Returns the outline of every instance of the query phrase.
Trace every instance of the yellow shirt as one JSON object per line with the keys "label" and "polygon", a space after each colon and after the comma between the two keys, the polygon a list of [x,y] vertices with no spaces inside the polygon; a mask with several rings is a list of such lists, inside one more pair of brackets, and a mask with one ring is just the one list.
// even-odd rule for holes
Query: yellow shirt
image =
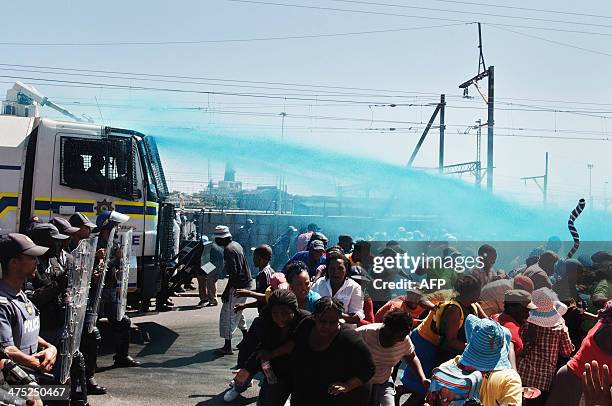
{"label": "yellow shirt", "polygon": [[519,374],[513,369],[494,371],[484,378],[480,391],[480,396],[483,406],[510,405],[520,406],[522,403],[522,383]]}
{"label": "yellow shirt", "polygon": [[[483,406],[513,405],[518,406],[522,405],[522,382],[518,373],[511,368],[506,370],[501,370],[488,373],[483,373],[483,379],[480,390],[480,399]],[[453,359],[445,363],[453,363],[457,365],[460,357],[458,356]]]}

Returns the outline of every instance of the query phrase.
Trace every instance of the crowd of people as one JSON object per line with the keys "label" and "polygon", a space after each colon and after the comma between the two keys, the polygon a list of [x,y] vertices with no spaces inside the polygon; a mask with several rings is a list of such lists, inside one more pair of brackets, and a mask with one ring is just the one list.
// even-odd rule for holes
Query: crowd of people
{"label": "crowd of people", "polygon": [[[391,267],[383,272],[375,271],[376,258],[407,253],[398,241],[388,241],[378,253],[371,242],[340,234],[335,245],[312,223],[301,234],[292,226],[274,244],[252,247],[252,223],[245,224],[238,233],[246,248],[236,241],[227,226],[219,225],[214,230],[210,259],[218,272],[197,274],[201,306],[218,306],[217,277],[227,275],[227,281],[220,296],[219,333],[224,343],[217,351],[222,357],[238,352],[236,373],[223,397],[227,403],[236,400],[261,375],[258,405],[361,405],[365,406],[418,405],[580,405],[582,398],[587,406],[612,404],[609,367],[612,363],[612,305],[610,286],[612,279],[612,253],[603,250],[575,259],[562,257],[550,247],[532,249],[522,265],[507,273],[496,268],[498,249],[487,243],[478,248],[479,265],[459,270],[461,254],[450,239],[438,248],[455,268],[424,262],[413,273]],[[84,328],[79,346],[73,349],[69,382],[72,394],[66,404],[87,405],[87,395],[107,393],[94,377],[101,336],[96,326],[98,317],[106,317],[116,341],[115,367],[136,367],[140,363],[128,355],[131,325],[128,316],[118,317],[117,285],[122,249],[111,241],[114,229],[129,218],[113,210],[99,214],[94,224],[82,213],[44,223],[34,218],[26,234],[10,234],[0,241],[0,347],[9,359],[40,374],[49,383],[57,383],[66,353],[58,354],[65,341],[66,305],[70,287],[71,252],[94,233],[98,237],[88,307],[94,307],[97,289],[101,286],[100,307],[88,313],[84,322],[94,328]],[[444,280],[444,284],[425,284],[429,288],[379,289],[374,282],[379,277],[388,282],[406,278],[413,281]],[[248,325],[243,313],[246,308],[257,309],[258,316]],[[235,348],[232,341],[237,328],[243,335]]]}
{"label": "crowd of people", "polygon": [[[229,277],[221,298],[219,329],[225,344],[218,351],[220,355],[233,354],[232,338],[237,327],[242,331],[236,373],[224,395],[225,402],[235,401],[260,371],[262,375],[258,405],[284,405],[289,399],[292,405],[475,405],[579,405],[582,397],[590,405],[612,405],[609,368],[612,363],[612,302],[609,288],[612,277],[612,253],[601,250],[579,260],[562,258],[552,250],[534,249],[519,268],[507,273],[495,268],[497,249],[486,243],[477,251],[482,263],[464,271],[442,269],[426,263],[412,275],[397,272],[389,278],[444,278],[453,289],[437,290],[408,289],[400,295],[376,291],[372,282],[379,275],[371,272],[375,256],[405,252],[396,241],[390,241],[380,253],[371,253],[371,243],[342,235],[333,247],[320,231],[312,229],[294,239],[301,248],[275,271],[269,266],[274,257],[273,248],[267,245],[257,246],[252,255],[256,271],[252,277],[242,246],[233,239],[228,227],[221,225],[214,230],[215,243],[223,248],[223,271]],[[257,307],[258,315],[247,329],[243,309]],[[449,243],[443,250],[445,256],[456,258],[462,254]]]}

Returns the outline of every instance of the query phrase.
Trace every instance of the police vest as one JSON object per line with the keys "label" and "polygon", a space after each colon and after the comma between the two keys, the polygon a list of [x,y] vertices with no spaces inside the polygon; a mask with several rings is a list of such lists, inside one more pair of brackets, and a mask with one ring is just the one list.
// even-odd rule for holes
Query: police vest
{"label": "police vest", "polygon": [[14,309],[16,316],[16,321],[12,323],[13,343],[19,350],[28,355],[36,353],[38,349],[38,340],[40,328],[40,322],[39,311],[29,299],[21,292],[17,298],[11,298],[0,296],[0,304],[10,304]]}

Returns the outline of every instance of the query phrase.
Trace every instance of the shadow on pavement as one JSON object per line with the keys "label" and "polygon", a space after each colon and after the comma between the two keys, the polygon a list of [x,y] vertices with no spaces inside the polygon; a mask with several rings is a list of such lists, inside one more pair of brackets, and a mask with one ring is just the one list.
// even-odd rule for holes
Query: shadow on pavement
{"label": "shadow on pavement", "polygon": [[188,357],[177,358],[158,363],[153,362],[143,363],[140,368],[177,368],[200,363],[205,363],[213,361],[219,358],[223,357],[223,355],[217,354],[215,348],[210,350],[200,352]]}
{"label": "shadow on pavement", "polygon": [[[139,357],[158,354],[165,354],[176,340],[180,336],[176,332],[164,326],[154,322],[145,322],[141,323],[133,323],[138,329],[132,329],[130,343],[144,345],[144,348],[134,357]],[[105,321],[100,321],[98,326],[103,339],[99,354],[104,355],[113,354],[115,351],[115,346],[116,340],[115,333],[109,323]]]}
{"label": "shadow on pavement", "polygon": [[257,396],[246,398],[241,396],[232,402],[228,403],[224,402],[223,397],[225,390],[219,394],[214,395],[200,394],[190,395],[189,398],[209,397],[211,398],[198,403],[194,406],[204,406],[227,405],[244,405],[255,404],[257,400]]}
{"label": "shadow on pavement", "polygon": [[203,307],[200,307],[196,305],[188,305],[184,306],[175,306],[174,311],[184,311],[201,309]]}

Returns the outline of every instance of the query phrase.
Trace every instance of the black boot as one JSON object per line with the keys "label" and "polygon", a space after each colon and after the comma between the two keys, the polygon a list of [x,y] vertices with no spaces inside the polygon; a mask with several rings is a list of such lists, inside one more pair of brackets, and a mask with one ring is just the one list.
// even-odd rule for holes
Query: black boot
{"label": "black boot", "polygon": [[130,356],[128,355],[124,357],[119,357],[115,356],[114,359],[114,365],[116,368],[129,367],[137,367],[141,365],[141,363]]}
{"label": "black boot", "polygon": [[107,393],[107,389],[104,387],[99,385],[93,376],[87,380],[87,391],[88,395],[103,395]]}

